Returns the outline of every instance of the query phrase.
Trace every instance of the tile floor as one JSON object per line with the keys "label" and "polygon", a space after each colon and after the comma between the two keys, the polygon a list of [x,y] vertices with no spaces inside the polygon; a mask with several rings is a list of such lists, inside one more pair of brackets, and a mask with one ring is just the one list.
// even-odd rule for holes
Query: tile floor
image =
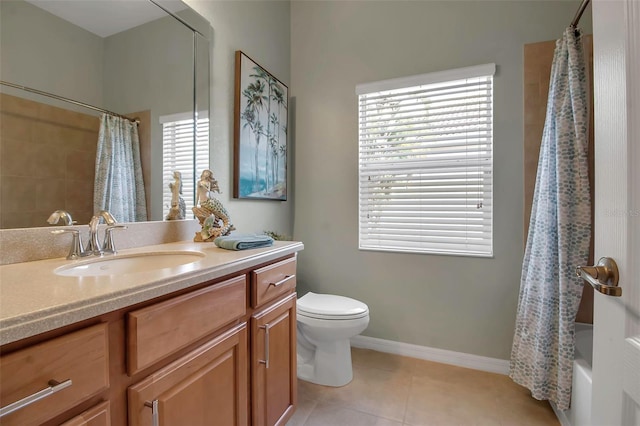
{"label": "tile floor", "polygon": [[549,404],[533,399],[526,389],[515,384],[506,376],[362,349],[352,348],[354,379],[349,385],[339,388],[326,387],[298,381],[298,410],[286,426],[357,426],[488,425],[520,426],[537,425],[560,425]]}

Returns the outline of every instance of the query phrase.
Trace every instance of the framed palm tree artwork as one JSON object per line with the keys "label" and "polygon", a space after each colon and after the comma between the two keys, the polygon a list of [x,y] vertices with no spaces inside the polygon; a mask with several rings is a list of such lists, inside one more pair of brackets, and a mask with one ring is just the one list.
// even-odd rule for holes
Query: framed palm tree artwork
{"label": "framed palm tree artwork", "polygon": [[287,200],[287,143],[288,121],[288,87],[241,51],[236,51],[235,62],[235,103],[234,126],[234,198],[278,200]]}

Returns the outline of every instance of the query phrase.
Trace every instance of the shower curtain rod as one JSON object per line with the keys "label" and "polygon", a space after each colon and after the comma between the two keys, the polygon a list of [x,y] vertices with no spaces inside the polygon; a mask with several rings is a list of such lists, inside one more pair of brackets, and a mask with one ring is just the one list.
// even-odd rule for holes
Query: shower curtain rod
{"label": "shower curtain rod", "polygon": [[97,107],[81,102],[46,92],[31,88],[4,81],[0,81],[0,84],[30,92],[77,105],[90,109],[114,116],[126,119],[136,124],[140,124],[140,120],[137,118],[133,119],[117,113]]}
{"label": "shower curtain rod", "polygon": [[576,28],[587,6],[590,2],[590,0],[583,0],[579,8],[574,17],[570,26],[572,28]]}

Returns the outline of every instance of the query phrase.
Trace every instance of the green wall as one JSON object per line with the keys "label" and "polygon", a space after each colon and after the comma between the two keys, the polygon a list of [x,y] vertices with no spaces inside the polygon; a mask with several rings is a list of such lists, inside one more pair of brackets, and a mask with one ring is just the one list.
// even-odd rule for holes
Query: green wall
{"label": "green wall", "polygon": [[[580,1],[293,1],[291,8],[291,92],[295,99],[295,150],[296,188],[294,238],[304,242],[306,248],[299,256],[299,295],[311,290],[354,297],[369,304],[372,321],[364,335],[401,342],[503,359],[509,359],[515,319],[523,251],[523,44],[559,38],[573,17]],[[358,153],[356,84],[480,64],[497,63],[494,85],[494,257],[489,259],[464,257],[358,251]],[[590,32],[590,16],[584,15],[582,22]]]}
{"label": "green wall", "polygon": [[[103,76],[102,61],[104,46],[102,38],[22,0],[2,0],[0,4],[0,78],[5,81],[60,95],[94,105],[103,106]],[[14,95],[86,113],[86,109],[24,92],[2,86],[1,91]]]}
{"label": "green wall", "polygon": [[[210,21],[213,31],[211,46],[211,159],[212,170],[219,182],[222,193],[219,197],[229,212],[232,220],[239,232],[248,233],[270,230],[291,236],[293,219],[293,180],[290,166],[288,177],[288,201],[273,201],[237,200],[233,199],[233,127],[235,50],[241,50],[248,55],[281,81],[290,86],[290,3],[286,1],[228,1],[186,0],[187,4]],[[289,144],[288,162],[291,166],[292,148]]]}

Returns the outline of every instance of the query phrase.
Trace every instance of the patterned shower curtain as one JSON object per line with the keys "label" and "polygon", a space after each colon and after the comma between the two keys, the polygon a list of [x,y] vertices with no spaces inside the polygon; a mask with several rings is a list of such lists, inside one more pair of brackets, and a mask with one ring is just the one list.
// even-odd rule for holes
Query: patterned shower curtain
{"label": "patterned shower curtain", "polygon": [[530,389],[534,398],[553,401],[561,411],[570,407],[575,337],[574,323],[582,293],[583,282],[575,274],[575,266],[587,264],[588,260],[591,231],[591,205],[588,174],[588,127],[589,123],[588,86],[581,36],[577,30],[568,28],[557,42],[552,69],[546,117],[540,154],[530,224],[523,265],[514,339],[510,367],[510,377],[516,382]]}
{"label": "patterned shower curtain", "polygon": [[94,211],[107,210],[120,222],[147,221],[145,194],[140,156],[138,129],[136,124],[126,119],[109,115],[102,114],[96,157],[94,192]]}

